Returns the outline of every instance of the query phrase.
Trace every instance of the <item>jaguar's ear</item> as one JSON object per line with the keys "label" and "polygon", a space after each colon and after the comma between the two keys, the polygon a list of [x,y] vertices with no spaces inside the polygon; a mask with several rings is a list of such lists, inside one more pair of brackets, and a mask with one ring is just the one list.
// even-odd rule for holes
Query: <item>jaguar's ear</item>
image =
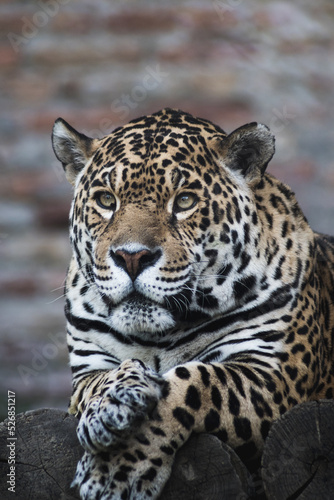
{"label": "jaguar's ear", "polygon": [[244,176],[249,185],[254,185],[260,181],[270,160],[273,156],[275,151],[275,137],[265,125],[254,122],[240,127],[227,136],[222,142],[220,148],[220,152],[224,166],[231,170],[239,172]]}
{"label": "jaguar's ear", "polygon": [[62,163],[67,180],[73,185],[75,185],[75,180],[78,174],[90,158],[91,158],[97,147],[97,140],[89,138],[83,134],[78,132],[64,120],[62,118],[58,118],[55,122],[52,134],[52,143],[55,154],[58,160]]}

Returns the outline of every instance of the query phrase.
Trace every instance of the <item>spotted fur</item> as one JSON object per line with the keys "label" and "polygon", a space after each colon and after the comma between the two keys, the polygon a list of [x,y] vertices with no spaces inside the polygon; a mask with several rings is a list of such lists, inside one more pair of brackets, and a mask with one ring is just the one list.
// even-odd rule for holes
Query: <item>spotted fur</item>
{"label": "spotted fur", "polygon": [[56,120],[53,136],[54,150],[75,190],[70,219],[70,235],[73,253],[66,284],[66,312],[73,387],[70,412],[79,416],[78,437],[86,452],[78,466],[75,482],[83,499],[129,499],[144,500],[157,498],[169,476],[175,454],[193,432],[213,433],[236,450],[243,459],[249,462],[259,456],[272,422],[296,404],[308,400],[333,397],[334,275],[334,239],[311,230],[290,189],[265,171],[274,151],[274,137],[264,125],[253,123],[245,125],[228,135],[218,126],[180,111],[167,109],[133,121],[102,139],[91,139],[77,132],[62,119]]}

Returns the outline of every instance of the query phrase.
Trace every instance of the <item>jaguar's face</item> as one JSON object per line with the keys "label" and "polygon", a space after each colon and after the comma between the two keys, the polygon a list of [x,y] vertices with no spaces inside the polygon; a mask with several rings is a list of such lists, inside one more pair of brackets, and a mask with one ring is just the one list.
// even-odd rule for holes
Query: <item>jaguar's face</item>
{"label": "jaguar's face", "polygon": [[[109,307],[109,324],[122,334],[162,335],[184,321],[195,322],[233,308],[240,298],[235,285],[245,276],[236,270],[243,265],[246,270],[247,248],[257,236],[249,227],[245,230],[245,220],[252,217],[252,192],[243,177],[225,168],[219,150],[226,136],[220,129],[206,122],[195,127],[190,123],[186,132],[182,127],[165,124],[156,127],[130,124],[99,141],[94,140],[94,150],[75,180],[75,194],[71,215],[71,239],[78,266],[85,275],[88,283],[95,287],[101,300]],[[250,290],[256,279],[253,275],[248,281],[245,289]],[[248,292],[243,292],[243,300]]]}
{"label": "jaguar's face", "polygon": [[224,215],[222,195],[219,168],[212,157],[212,167],[206,169],[208,178],[215,187],[210,189],[203,177],[195,173],[194,159],[187,158],[187,167],[168,159],[172,156],[168,150],[159,161],[151,160],[132,166],[123,161],[113,163],[97,177],[94,163],[84,172],[76,188],[76,200],[73,206],[71,238],[78,251],[79,264],[95,285],[100,294],[110,306],[110,317],[114,328],[122,333],[141,332],[163,332],[170,329],[180,320],[191,320],[200,312],[206,315],[217,310],[217,301],[210,293],[212,277],[224,269],[224,254],[218,256],[221,228]]}

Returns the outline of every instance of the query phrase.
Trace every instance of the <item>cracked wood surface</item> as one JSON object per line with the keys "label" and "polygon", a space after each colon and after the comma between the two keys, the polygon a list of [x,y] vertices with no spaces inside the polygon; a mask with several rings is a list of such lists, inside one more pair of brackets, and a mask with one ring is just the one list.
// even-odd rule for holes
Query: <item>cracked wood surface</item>
{"label": "cracked wood surface", "polygon": [[[15,452],[16,456],[15,485],[15,496],[8,489],[8,484],[3,479],[0,483],[0,500],[18,499],[27,500],[74,500],[79,499],[77,492],[69,488],[75,473],[76,465],[83,452],[76,436],[77,419],[60,410],[42,409],[16,415],[16,437]],[[198,435],[191,438],[177,455],[172,475],[165,488],[160,500],[185,500],[189,499],[204,500],[219,500],[237,498],[244,498],[249,488],[249,475],[245,467],[235,453],[216,438],[209,435]],[[8,429],[5,421],[0,426],[0,477],[5,478],[8,472],[8,451],[7,447]]]}
{"label": "cracked wood surface", "polygon": [[[262,481],[259,473],[251,475],[235,453],[215,437],[207,434],[193,435],[177,455],[171,476],[159,500],[245,500],[251,498],[255,500],[312,500],[316,499],[329,500],[334,498],[334,434],[333,430],[334,408],[334,400],[325,400],[317,402],[313,401],[295,407],[274,423],[267,439],[262,459]],[[83,452],[76,436],[77,419],[61,410],[51,409],[40,409],[16,415],[15,442],[15,494],[8,490],[9,456],[8,439],[9,435],[7,421],[0,423],[0,500],[78,500],[79,496],[70,486],[75,473],[76,465]]]}

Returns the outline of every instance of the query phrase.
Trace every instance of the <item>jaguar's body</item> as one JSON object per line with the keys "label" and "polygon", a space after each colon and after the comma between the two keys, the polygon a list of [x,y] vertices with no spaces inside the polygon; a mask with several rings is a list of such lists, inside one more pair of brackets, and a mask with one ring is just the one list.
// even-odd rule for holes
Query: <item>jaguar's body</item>
{"label": "jaguar's body", "polygon": [[73,375],[73,392],[70,411],[80,417],[78,436],[86,452],[78,467],[76,481],[83,499],[148,499],[157,497],[169,475],[175,453],[194,432],[212,432],[236,449],[243,459],[250,460],[259,455],[272,422],[294,405],[307,400],[333,397],[334,277],[334,240],[311,230],[289,188],[264,171],[274,152],[274,138],[264,125],[248,124],[227,135],[218,126],[180,111],[166,109],[153,115],[136,120],[100,140],[86,138],[60,119],[55,123],[53,141],[55,151],[75,189],[71,215],[71,238],[73,253],[66,284],[66,310],[70,359]]}

